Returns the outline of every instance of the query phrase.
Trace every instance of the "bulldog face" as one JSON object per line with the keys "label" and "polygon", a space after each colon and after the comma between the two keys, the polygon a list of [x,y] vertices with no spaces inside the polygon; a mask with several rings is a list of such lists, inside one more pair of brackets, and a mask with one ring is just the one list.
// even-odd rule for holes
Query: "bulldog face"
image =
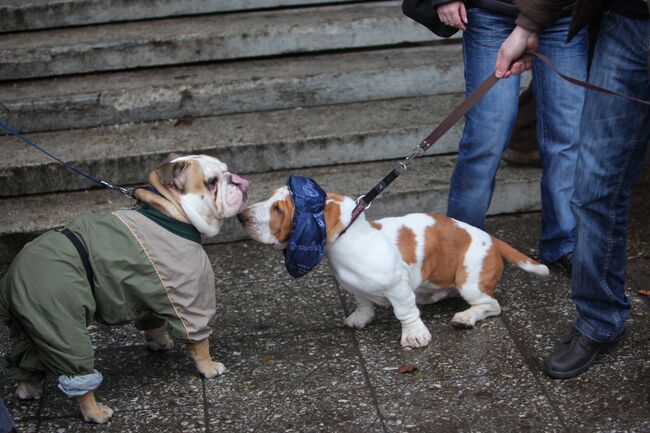
{"label": "bulldog face", "polygon": [[152,171],[150,175],[150,182],[169,200],[179,205],[189,221],[193,225],[203,234],[210,237],[217,235],[224,219],[237,215],[246,205],[249,182],[245,179],[228,171],[227,165],[216,158],[204,155],[189,155],[175,158]]}
{"label": "bulldog face", "polygon": [[284,186],[276,190],[268,200],[257,203],[246,208],[242,213],[237,216],[247,234],[254,240],[261,243],[271,245],[277,248],[281,249],[285,247],[289,239],[293,225],[294,209],[294,205],[288,187]]}

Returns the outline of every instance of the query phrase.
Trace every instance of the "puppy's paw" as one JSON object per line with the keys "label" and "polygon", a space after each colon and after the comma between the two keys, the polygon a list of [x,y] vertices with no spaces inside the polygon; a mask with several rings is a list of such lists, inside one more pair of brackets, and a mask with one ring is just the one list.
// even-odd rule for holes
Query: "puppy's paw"
{"label": "puppy's paw", "polygon": [[90,411],[86,413],[82,412],[83,417],[86,422],[101,424],[105,423],[113,416],[114,410],[100,403],[97,405],[97,409]]}
{"label": "puppy's paw", "polygon": [[43,392],[41,384],[34,382],[21,381],[17,382],[15,394],[18,399],[25,400],[32,400],[30,399],[38,400],[42,398]]}
{"label": "puppy's paw", "polygon": [[365,327],[374,317],[374,312],[372,311],[360,310],[356,309],[351,315],[347,317],[345,321],[345,325],[351,328],[361,329]]}
{"label": "puppy's paw", "polygon": [[452,326],[459,329],[472,329],[475,324],[475,316],[470,312],[464,311],[462,312],[456,313],[451,322]]}
{"label": "puppy's paw", "polygon": [[401,341],[401,345],[404,347],[418,348],[427,346],[431,341],[432,338],[430,333],[426,326],[420,321],[419,323],[408,329],[403,329],[402,334]]}
{"label": "puppy's paw", "polygon": [[221,363],[210,360],[211,361],[204,361],[197,365],[197,368],[199,371],[205,378],[210,379],[220,375],[226,372],[226,367]]}
{"label": "puppy's paw", "polygon": [[148,336],[145,336],[145,341],[147,348],[153,351],[159,352],[160,351],[166,351],[171,350],[174,346],[174,342],[169,337],[165,335],[164,340],[156,339],[152,338]]}

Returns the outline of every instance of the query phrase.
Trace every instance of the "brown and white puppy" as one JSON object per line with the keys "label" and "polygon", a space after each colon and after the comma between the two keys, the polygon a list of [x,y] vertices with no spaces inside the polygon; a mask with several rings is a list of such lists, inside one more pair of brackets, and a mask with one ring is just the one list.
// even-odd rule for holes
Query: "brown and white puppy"
{"label": "brown and white puppy", "polygon": [[[549,268],[534,261],[504,242],[475,227],[441,215],[421,213],[369,221],[362,215],[341,235],[348,223],[355,204],[351,198],[329,193],[324,212],[324,217],[327,230],[327,254],[329,263],[339,284],[354,295],[357,303],[356,309],[344,322],[352,328],[363,328],[374,318],[374,304],[391,305],[402,326],[401,344],[406,347],[424,347],[431,341],[431,334],[422,321],[416,304],[434,303],[452,294],[459,294],[470,304],[470,308],[455,315],[451,324],[464,328],[472,328],[478,320],[500,314],[501,309],[494,295],[503,267],[503,258],[526,271],[546,276]],[[280,248],[285,247],[292,230],[294,205],[287,187],[282,187],[274,192],[268,200],[249,206],[239,217],[246,231],[254,240]]]}
{"label": "brown and white puppy", "polygon": [[[81,216],[68,225],[82,241],[88,251],[98,284],[92,291],[84,276],[75,280],[75,288],[95,306],[94,318],[108,324],[133,320],[134,310],[154,318],[138,329],[144,329],[146,343],[152,350],[168,350],[174,345],[165,332],[165,324],[176,323],[199,372],[208,379],[223,373],[226,367],[211,359],[207,337],[210,332],[208,324],[215,313],[214,277],[209,259],[201,246],[196,231],[192,241],[164,228],[151,217],[135,209],[122,209],[109,214]],[[225,219],[237,215],[246,206],[248,181],[228,171],[228,166],[216,158],[204,155],[181,156],[173,155],[160,166],[148,173],[149,186],[134,190],[134,197],[172,219],[194,226],[202,236],[212,237],[218,234]],[[58,242],[70,249],[69,241],[59,234],[46,234],[26,247],[17,259],[15,269],[0,286],[6,294],[50,291],[47,296],[54,298],[66,288],[65,280],[53,288],[19,286],[15,281],[20,280],[19,268],[30,260],[29,254],[45,242]],[[66,395],[76,397],[85,421],[104,423],[112,416],[112,409],[97,403],[93,391],[99,384],[82,389],[83,395],[68,393],[61,384],[62,377],[73,381],[77,378],[93,377],[101,383],[101,374],[95,370],[92,374],[80,376],[59,376],[59,387]],[[67,335],[61,336],[63,350],[71,350],[61,359],[75,359],[76,351],[92,351],[84,323],[69,327],[80,330],[80,335],[66,343]],[[133,254],[134,258],[108,253],[102,239],[128,239],[125,244],[117,245],[124,251],[124,245],[140,245]],[[41,398],[41,383],[18,380],[16,393],[19,398]],[[127,272],[140,272],[152,276],[154,281],[139,293],[139,287],[131,287],[126,280],[143,281]],[[27,311],[31,307],[17,304],[0,313],[0,317],[20,321],[20,308]],[[51,358],[34,359],[48,371],[63,375],[51,367]],[[69,254],[72,268],[79,269],[79,255]],[[121,273],[119,277],[111,278],[99,273],[109,270]],[[132,308],[125,308],[121,298],[129,297]],[[116,308],[112,303],[112,295],[119,299]],[[43,319],[44,327],[51,327],[47,319]],[[27,368],[19,364],[15,366],[17,371]],[[120,269],[127,262],[128,271]],[[110,228],[102,233],[100,226]],[[122,311],[125,317],[114,317]]]}

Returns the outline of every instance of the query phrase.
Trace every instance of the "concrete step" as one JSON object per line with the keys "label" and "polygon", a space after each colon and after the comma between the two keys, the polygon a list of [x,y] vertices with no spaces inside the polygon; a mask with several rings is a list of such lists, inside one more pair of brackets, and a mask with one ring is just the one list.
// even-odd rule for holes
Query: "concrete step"
{"label": "concrete step", "polygon": [[125,72],[32,80],[0,84],[0,118],[18,130],[30,132],[91,127],[110,124],[255,111],[456,92],[464,92],[462,50],[459,44],[376,50],[276,59],[243,61],[178,67],[168,67]]}
{"label": "concrete step", "polygon": [[217,0],[157,0],[139,1],[123,0],[119,1],[109,0],[4,0],[0,6],[0,32],[8,32],[116,22],[176,16],[226,12],[308,5],[335,3],[341,3],[348,0]]}
{"label": "concrete step", "polygon": [[[144,171],[159,164],[170,152],[213,154],[229,163],[232,170],[245,173],[390,159],[406,156],[462,99],[462,94],[453,94],[366,102],[192,119],[187,119],[31,134],[30,139],[54,154],[86,171],[116,184],[133,184],[142,182]],[[33,148],[14,138],[0,139],[0,197],[7,196],[83,189],[92,186],[89,181],[68,171]],[[455,152],[462,128],[460,122],[430,150],[431,154]]]}
{"label": "concrete step", "polygon": [[[108,211],[131,204],[131,200],[111,191],[95,190],[89,191],[0,199],[0,262],[9,262],[26,241],[51,228],[64,223],[72,217],[81,213]],[[376,200],[368,211],[370,217],[397,215],[418,211],[428,211],[445,212],[449,180],[456,159],[452,155],[419,158],[404,175],[398,179]],[[248,177],[252,181],[251,203],[265,199],[273,189],[285,183],[288,176],[294,174],[311,176],[326,190],[356,197],[366,192],[396,165],[393,161],[320,167],[254,174]],[[501,168],[497,176],[497,184],[489,214],[496,214],[538,210],[540,206],[539,190],[540,170],[528,168],[515,168],[506,166]],[[235,219],[227,221],[219,237],[208,242],[223,242],[244,239],[244,234]]]}
{"label": "concrete step", "polygon": [[303,8],[244,13],[207,15],[136,22],[6,34],[0,40],[0,80],[6,80],[125,69],[130,68],[278,55],[283,54],[366,47],[433,40],[433,34],[402,14],[399,1],[319,7],[321,8]]}

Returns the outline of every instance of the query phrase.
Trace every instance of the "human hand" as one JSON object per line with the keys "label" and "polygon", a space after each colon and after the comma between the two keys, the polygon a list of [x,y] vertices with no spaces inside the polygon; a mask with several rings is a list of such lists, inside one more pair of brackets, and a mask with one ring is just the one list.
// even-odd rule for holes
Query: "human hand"
{"label": "human hand", "polygon": [[440,5],[437,8],[438,16],[441,22],[449,26],[457,28],[464,31],[466,30],[465,24],[468,24],[466,8],[462,1],[453,1]]}
{"label": "human hand", "polygon": [[537,51],[538,45],[537,34],[518,25],[502,44],[497,55],[496,64],[496,70],[495,75],[499,78],[507,78],[512,75],[517,75],[522,73],[532,67],[532,59],[524,61],[518,61],[510,65],[513,61],[521,57],[527,51]]}

